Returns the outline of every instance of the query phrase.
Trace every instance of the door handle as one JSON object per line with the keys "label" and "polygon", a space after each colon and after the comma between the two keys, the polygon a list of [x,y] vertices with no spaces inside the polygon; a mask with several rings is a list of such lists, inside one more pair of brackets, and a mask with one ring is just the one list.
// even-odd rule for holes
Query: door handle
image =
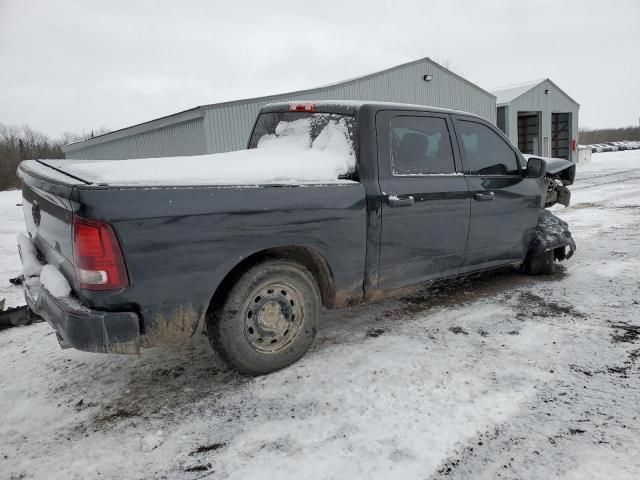
{"label": "door handle", "polygon": [[487,192],[483,193],[478,193],[474,194],[474,200],[479,201],[489,201],[494,199],[494,192]]}
{"label": "door handle", "polygon": [[411,196],[400,198],[394,195],[390,195],[388,198],[388,203],[390,207],[398,207],[409,206],[414,204],[414,198]]}

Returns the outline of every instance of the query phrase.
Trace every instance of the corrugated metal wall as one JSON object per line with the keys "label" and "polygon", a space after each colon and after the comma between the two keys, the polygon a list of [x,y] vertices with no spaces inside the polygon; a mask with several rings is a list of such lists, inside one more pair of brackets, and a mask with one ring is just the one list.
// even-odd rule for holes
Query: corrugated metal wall
{"label": "corrugated metal wall", "polygon": [[[578,125],[579,105],[556,87],[552,82],[545,80],[508,104],[507,109],[507,135],[514,145],[518,146],[518,112],[531,111],[541,112],[540,119],[540,129],[542,152],[542,156],[551,156],[551,135],[552,113],[568,112],[572,114],[571,123],[571,139],[578,140]],[[577,152],[571,152],[571,160],[576,161]],[[549,94],[544,93],[546,89],[550,90]],[[544,138],[548,139],[546,144]]]}
{"label": "corrugated metal wall", "polygon": [[138,134],[101,143],[65,153],[65,157],[71,159],[115,159],[138,158],[159,157],[189,155],[200,155],[206,153],[206,145],[203,124],[203,117],[171,126]]}
{"label": "corrugated metal wall", "polygon": [[[496,102],[495,97],[428,59],[423,59],[382,72],[332,86],[310,90],[296,94],[285,94],[267,97],[252,101],[241,101],[200,107],[204,112],[204,119],[193,120],[173,126],[158,128],[142,125],[131,127],[130,135],[126,129],[117,132],[117,137],[113,141],[108,133],[104,138],[97,137],[84,144],[72,145],[65,149],[66,158],[81,159],[113,159],[189,155],[221,152],[245,148],[259,109],[267,103],[291,100],[364,100],[409,103],[470,111],[496,122]],[[433,75],[432,80],[427,82],[422,79],[426,74]],[[171,116],[162,120],[170,122]]]}
{"label": "corrugated metal wall", "polygon": [[[495,123],[496,117],[496,103],[494,97],[426,59],[423,63],[412,64],[374,77],[312,91],[299,95],[281,95],[265,98],[255,102],[213,106],[205,110],[205,132],[207,139],[207,152],[215,153],[246,148],[248,137],[261,107],[268,103],[291,100],[370,100],[408,103],[463,110],[481,115]],[[422,79],[425,74],[433,74],[433,79],[427,82]]]}

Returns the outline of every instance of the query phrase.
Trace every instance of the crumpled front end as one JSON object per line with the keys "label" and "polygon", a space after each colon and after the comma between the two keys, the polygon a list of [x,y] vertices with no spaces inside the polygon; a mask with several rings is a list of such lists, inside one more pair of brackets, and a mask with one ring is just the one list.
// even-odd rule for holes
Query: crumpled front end
{"label": "crumpled front end", "polygon": [[571,192],[566,188],[574,182],[576,170],[576,164],[570,161],[564,159],[547,157],[542,157],[531,155],[523,155],[527,160],[532,157],[540,158],[546,163],[546,172],[543,181],[545,193],[545,208],[558,204],[569,206],[571,198]]}
{"label": "crumpled front end", "polygon": [[539,217],[537,226],[531,244],[531,251],[535,253],[540,253],[552,250],[554,253],[554,258],[560,261],[568,259],[573,255],[576,249],[576,245],[568,228],[568,224],[545,209],[542,209]]}

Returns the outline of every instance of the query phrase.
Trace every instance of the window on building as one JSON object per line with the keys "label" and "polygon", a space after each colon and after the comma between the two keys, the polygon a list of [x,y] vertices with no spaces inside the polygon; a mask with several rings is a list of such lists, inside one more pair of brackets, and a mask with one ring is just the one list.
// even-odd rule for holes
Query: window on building
{"label": "window on building", "polygon": [[502,106],[497,108],[497,125],[500,130],[504,133],[506,134],[506,106]]}
{"label": "window on building", "polygon": [[450,137],[446,121],[442,118],[419,116],[396,116],[391,121],[391,154],[393,174],[399,176],[414,175],[447,174],[456,172]]}

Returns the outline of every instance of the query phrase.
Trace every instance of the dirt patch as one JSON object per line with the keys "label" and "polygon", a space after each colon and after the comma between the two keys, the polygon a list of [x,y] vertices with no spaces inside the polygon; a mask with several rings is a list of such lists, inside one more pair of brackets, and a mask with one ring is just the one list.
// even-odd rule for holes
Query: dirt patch
{"label": "dirt patch", "polygon": [[385,330],[381,328],[372,328],[368,330],[367,329],[366,336],[369,337],[375,338],[385,333]]}
{"label": "dirt patch", "polygon": [[528,277],[521,274],[515,268],[508,267],[500,269],[471,275],[464,277],[440,282],[413,294],[402,298],[407,304],[395,314],[400,315],[422,313],[434,309],[451,308],[461,306],[482,298],[493,298],[497,295],[508,293],[515,285],[528,281]]}
{"label": "dirt patch", "polygon": [[548,300],[529,291],[518,293],[519,301],[516,306],[518,310],[517,319],[524,320],[529,316],[546,318],[551,317],[561,317],[565,316],[579,318],[586,318],[584,314],[576,309],[571,304],[561,304],[557,302]]}
{"label": "dirt patch", "polygon": [[94,417],[93,424],[97,427],[103,427],[109,424],[115,423],[130,418],[135,417],[140,415],[140,410],[137,408],[131,408],[131,406],[127,409],[109,405],[107,405],[105,409]]}
{"label": "dirt patch", "polygon": [[593,371],[586,369],[583,368],[575,364],[570,364],[569,367],[572,371],[583,374],[588,377],[590,377],[594,375],[595,374],[602,373],[602,371]]}
{"label": "dirt patch", "polygon": [[614,330],[616,330],[612,334],[612,341],[615,343],[635,343],[640,336],[640,326],[635,325],[631,325],[627,323],[620,323],[611,325]]}
{"label": "dirt patch", "polygon": [[211,463],[206,463],[208,464],[201,464],[188,467],[183,470],[186,472],[201,472],[209,470],[211,467]]}
{"label": "dirt patch", "polygon": [[191,456],[208,452],[218,450],[226,446],[226,443],[221,442],[217,442],[212,444],[200,446],[195,450],[189,453],[190,457]]}
{"label": "dirt patch", "polygon": [[456,453],[453,457],[444,462],[440,468],[430,477],[431,479],[444,478],[452,476],[456,478],[474,478],[473,475],[468,475],[466,471],[461,475],[462,472],[457,471],[461,465],[469,463],[471,459],[478,457],[484,457],[489,447],[497,441],[502,432],[496,427],[493,431],[489,431],[479,434],[475,442],[469,444]]}
{"label": "dirt patch", "polygon": [[468,335],[468,332],[463,329],[462,327],[457,326],[453,326],[448,329],[455,334],[461,334]]}
{"label": "dirt patch", "polygon": [[235,388],[247,382],[248,378],[227,369],[213,353],[206,341],[194,344],[193,341],[180,351],[175,358],[167,354],[168,361],[161,355],[154,356],[150,355],[137,367],[130,370],[129,379],[122,390],[116,396],[105,399],[94,399],[90,402],[79,403],[76,407],[90,412],[89,418],[73,428],[79,433],[110,429],[124,422],[145,422],[175,415],[177,410],[186,415],[191,414],[200,399],[210,397],[214,403],[228,388]]}
{"label": "dirt patch", "polygon": [[640,209],[640,206],[638,205],[633,205],[629,204],[627,205],[618,205],[610,207],[610,208],[618,210],[625,210],[629,209],[632,210],[636,210]]}
{"label": "dirt patch", "polygon": [[607,372],[611,374],[615,374],[622,378],[629,378],[630,373],[634,370],[638,370],[638,374],[640,371],[637,367],[638,360],[640,359],[640,348],[631,351],[628,353],[628,357],[621,366],[619,365],[607,367]]}
{"label": "dirt patch", "polygon": [[596,208],[601,206],[600,204],[593,202],[580,202],[582,203],[573,204],[568,207],[569,208],[574,210],[579,209],[592,208]]}
{"label": "dirt patch", "polygon": [[201,314],[194,309],[191,305],[183,305],[166,315],[160,315],[150,322],[152,326],[141,339],[141,346],[144,348],[163,345],[172,346],[180,346],[190,339],[195,331],[200,321]]}

